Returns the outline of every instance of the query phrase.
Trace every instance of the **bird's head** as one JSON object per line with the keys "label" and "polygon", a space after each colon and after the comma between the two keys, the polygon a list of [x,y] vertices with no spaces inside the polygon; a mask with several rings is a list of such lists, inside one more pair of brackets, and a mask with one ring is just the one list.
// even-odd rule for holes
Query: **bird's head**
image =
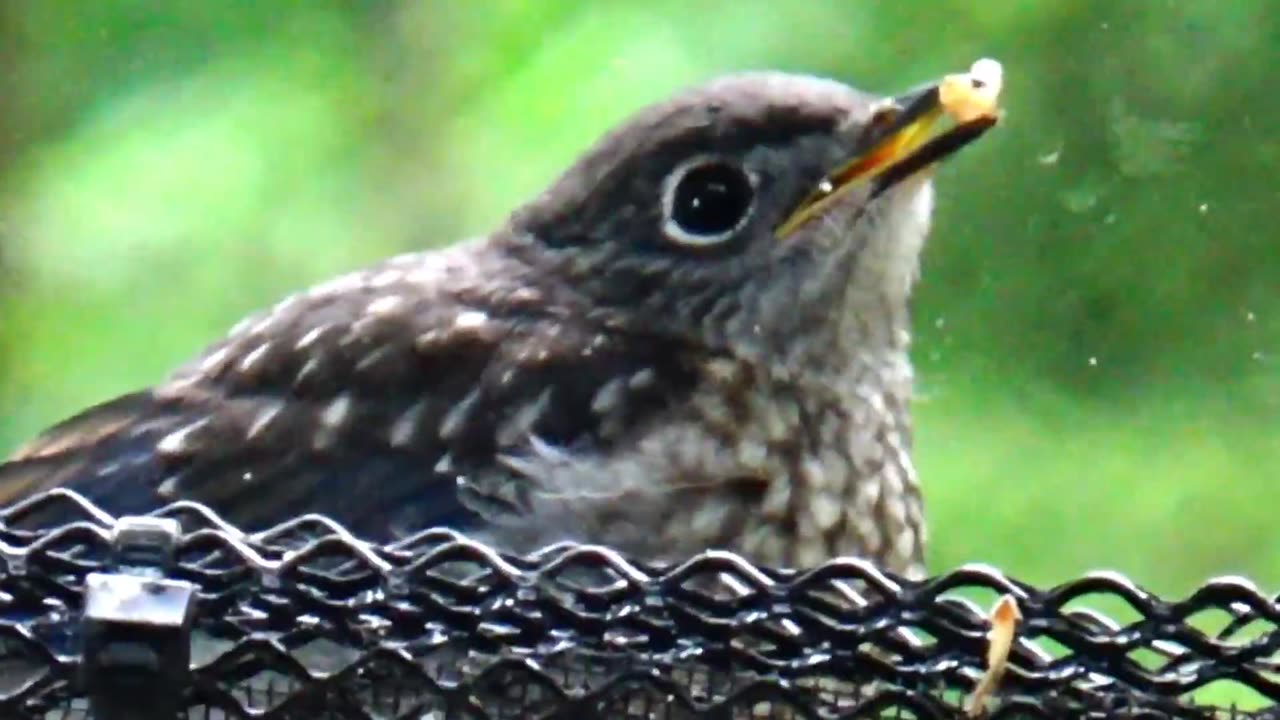
{"label": "bird's head", "polygon": [[867,345],[904,342],[906,303],[932,212],[931,169],[994,125],[1001,71],[994,61],[979,61],[972,70],[893,98],[876,97],[831,80],[780,73],[748,73],[720,78],[643,109],[604,137],[541,195],[512,215],[506,234],[556,281],[568,284],[603,321],[632,330],[666,335],[781,366],[830,351],[832,342]]}

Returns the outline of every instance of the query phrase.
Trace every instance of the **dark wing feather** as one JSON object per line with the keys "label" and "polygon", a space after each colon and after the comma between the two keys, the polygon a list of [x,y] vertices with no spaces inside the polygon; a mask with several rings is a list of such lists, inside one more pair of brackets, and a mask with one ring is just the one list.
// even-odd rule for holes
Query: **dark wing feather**
{"label": "dark wing feather", "polygon": [[[163,385],[105,403],[50,429],[0,468],[0,504],[52,487],[74,488],[113,514],[143,512],[178,498],[202,501],[245,529],[261,529],[306,512],[324,513],[369,539],[384,539],[418,528],[442,525],[468,530],[492,513],[523,512],[521,482],[497,462],[496,455],[539,441],[582,452],[602,452],[690,387],[692,376],[683,354],[658,343],[597,331],[556,306],[549,295],[520,284],[520,273],[473,246],[452,252],[402,257],[295,297],[246,322]],[[489,484],[475,492],[459,494],[459,487],[480,476]],[[618,396],[602,407],[601,391]]]}
{"label": "dark wing feather", "polygon": [[6,505],[44,489],[61,486],[81,487],[83,479],[89,476],[97,478],[91,489],[113,497],[113,509],[118,512],[138,512],[154,505],[154,487],[160,474],[154,449],[155,443],[139,420],[145,417],[149,427],[163,434],[186,423],[187,410],[179,406],[166,407],[155,402],[150,392],[136,392],[95,406],[53,427],[17,451],[10,461],[0,467],[0,504]]}

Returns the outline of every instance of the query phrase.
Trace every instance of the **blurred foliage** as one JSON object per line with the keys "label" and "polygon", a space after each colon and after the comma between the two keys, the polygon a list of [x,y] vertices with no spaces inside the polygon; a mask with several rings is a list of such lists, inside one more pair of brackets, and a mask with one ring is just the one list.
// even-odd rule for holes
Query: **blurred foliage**
{"label": "blurred foliage", "polygon": [[1270,94],[1280,42],[1280,6],[1266,0],[1223,2],[1072,0],[1057,3],[863,2],[341,2],[276,3],[127,0],[110,3],[8,1],[0,12],[0,62],[5,64],[0,211],[5,286],[0,293],[0,447],[7,448],[80,407],[157,379],[247,313],[309,283],[405,249],[434,246],[489,229],[613,122],[678,87],[730,70],[770,67],[826,74],[887,94],[992,56],[1005,63],[1007,123],[943,170],[935,229],[916,306],[920,376],[918,454],[930,509],[934,567],[981,560],[1041,583],[1095,568],[1114,568],[1161,592],[1183,592],[1208,575],[1242,572],[1265,584],[1280,584],[1272,470],[1280,461],[1280,251],[1275,228],[1280,102]]}

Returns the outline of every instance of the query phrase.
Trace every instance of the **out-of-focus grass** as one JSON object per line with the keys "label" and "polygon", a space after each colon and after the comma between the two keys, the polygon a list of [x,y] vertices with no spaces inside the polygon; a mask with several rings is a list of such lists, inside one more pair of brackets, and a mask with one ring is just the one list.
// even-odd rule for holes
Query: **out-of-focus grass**
{"label": "out-of-focus grass", "polygon": [[[1274,470],[1280,463],[1280,444],[1271,425],[1246,397],[1235,401],[1170,396],[1146,397],[1131,405],[1084,403],[1061,391],[1022,387],[1018,397],[991,387],[949,387],[944,383],[917,407],[917,456],[925,487],[931,531],[930,569],[939,573],[969,562],[982,562],[1046,589],[1092,571],[1115,570],[1166,601],[1184,598],[1208,578],[1241,574],[1267,595],[1280,587],[1280,547],[1275,534]],[[1219,680],[1192,694],[1196,702],[1251,710],[1269,704],[1263,696],[1238,684]],[[1144,620],[1130,604],[1111,596],[1087,595],[1065,606],[1099,611],[1121,626]],[[1212,634],[1226,626],[1226,614],[1204,612],[1189,620],[1204,632]],[[1234,643],[1249,640],[1265,630],[1256,623],[1231,636]],[[1134,658],[1150,670],[1166,662],[1152,652]],[[993,593],[962,593],[987,608]],[[1042,647],[1056,655],[1062,651],[1049,642]]]}
{"label": "out-of-focus grass", "polygon": [[1063,392],[1023,385],[1015,394],[989,386],[950,386],[940,379],[917,405],[917,453],[932,529],[930,566],[938,570],[972,561],[991,563],[1032,583],[1051,584],[1092,569],[1118,570],[1152,591],[1177,595],[1211,576],[1242,574],[1261,584],[1280,585],[1280,547],[1274,535],[1274,467],[1280,466],[1280,442],[1263,414],[1244,397],[1238,401],[1150,394],[1131,402],[1081,401]]}

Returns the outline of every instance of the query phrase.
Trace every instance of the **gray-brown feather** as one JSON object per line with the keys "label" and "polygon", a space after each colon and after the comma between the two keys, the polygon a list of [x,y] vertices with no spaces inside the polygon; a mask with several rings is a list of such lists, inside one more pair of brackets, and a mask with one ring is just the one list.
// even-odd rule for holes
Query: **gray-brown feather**
{"label": "gray-brown feather", "polygon": [[[152,390],[76,417],[22,450],[0,473],[0,485],[16,495],[51,486],[73,486],[107,506],[130,509],[185,497],[208,503],[234,521],[260,527],[302,512],[323,512],[369,536],[382,537],[438,523],[465,527],[522,512],[527,485],[497,460],[500,453],[517,452],[534,440],[569,451],[603,453],[626,438],[626,431],[686,392],[693,373],[681,348],[586,325],[521,276],[528,270],[485,243],[471,243],[440,253],[408,254],[289,298],[268,311],[239,323],[229,336]],[[137,458],[148,467],[144,476],[101,460],[103,454]]]}
{"label": "gray-brown feather", "polygon": [[[436,523],[471,529],[515,551],[564,538],[605,543],[639,556],[676,559],[707,548],[735,549],[760,562],[808,565],[836,554],[864,555],[900,572],[923,572],[923,509],[911,458],[907,303],[931,209],[928,182],[911,180],[877,199],[856,192],[783,242],[773,232],[830,168],[849,154],[875,99],[831,81],[769,73],[716,80],[644,111],[594,146],[557,181],[488,237],[440,251],[401,256],[302,292],[239,324],[230,334],[156,387],[98,406],[52,429],[0,468],[0,502],[53,486],[75,487],[114,512],[138,512],[179,497],[205,501],[235,522],[258,528],[306,512],[324,512],[370,538],[387,538]],[[682,248],[665,236],[661,187],[683,162],[711,152],[750,168],[758,197],[732,241],[708,248]]]}

